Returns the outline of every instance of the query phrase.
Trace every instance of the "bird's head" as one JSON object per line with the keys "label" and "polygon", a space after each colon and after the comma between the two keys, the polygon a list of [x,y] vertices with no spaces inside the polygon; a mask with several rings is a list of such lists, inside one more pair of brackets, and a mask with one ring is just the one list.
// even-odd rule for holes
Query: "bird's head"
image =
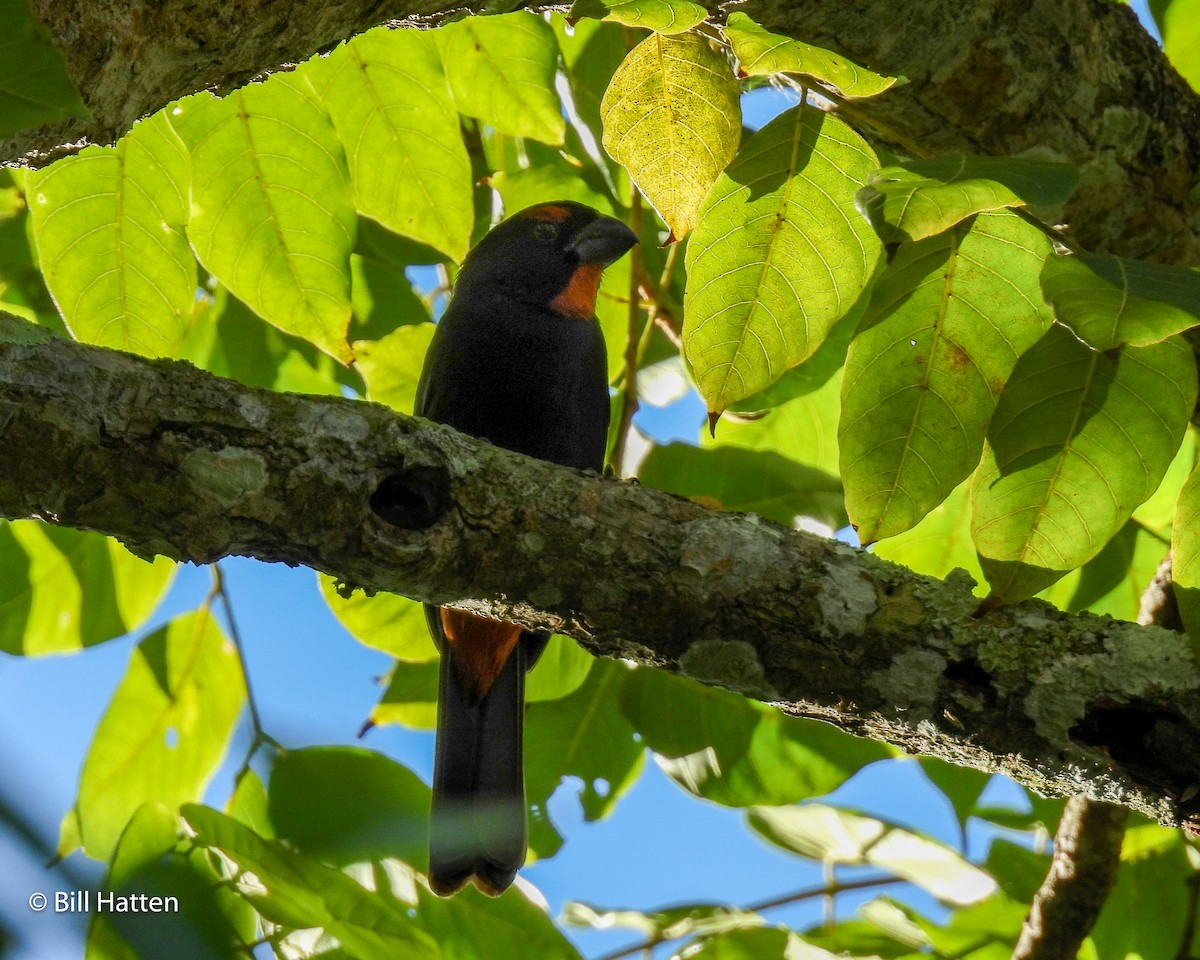
{"label": "bird's head", "polygon": [[638,240],[633,231],[623,223],[575,201],[554,201],[526,208],[496,226],[468,255],[458,281],[458,294],[470,287],[483,286],[532,306],[549,307],[566,316],[588,318],[594,316],[596,296],[603,268],[625,254]]}

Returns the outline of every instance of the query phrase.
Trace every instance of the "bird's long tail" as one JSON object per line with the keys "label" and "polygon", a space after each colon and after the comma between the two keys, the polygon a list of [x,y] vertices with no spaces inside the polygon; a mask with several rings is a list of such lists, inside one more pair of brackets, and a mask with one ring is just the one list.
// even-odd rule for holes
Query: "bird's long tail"
{"label": "bird's long tail", "polygon": [[522,758],[522,732],[526,643],[518,641],[493,683],[482,698],[473,697],[460,678],[451,644],[443,644],[439,679],[440,691],[430,828],[430,885],[435,893],[447,897],[472,880],[483,893],[496,897],[508,888],[525,859],[527,842],[526,812]]}

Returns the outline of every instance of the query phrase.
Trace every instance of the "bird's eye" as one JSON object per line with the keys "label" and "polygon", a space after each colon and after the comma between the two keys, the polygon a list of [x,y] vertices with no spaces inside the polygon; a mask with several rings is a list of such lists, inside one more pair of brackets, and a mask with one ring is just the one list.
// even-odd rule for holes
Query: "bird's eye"
{"label": "bird's eye", "polygon": [[534,227],[534,235],[537,240],[544,242],[548,242],[554,240],[557,236],[559,232],[559,228],[557,224],[549,221],[537,221]]}

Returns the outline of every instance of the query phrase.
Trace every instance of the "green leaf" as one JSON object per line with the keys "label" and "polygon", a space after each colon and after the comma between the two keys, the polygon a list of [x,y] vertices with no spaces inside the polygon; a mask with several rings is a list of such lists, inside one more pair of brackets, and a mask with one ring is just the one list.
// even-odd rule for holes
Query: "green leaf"
{"label": "green leaf", "polygon": [[1194,90],[1200,90],[1200,0],[1168,0],[1162,3],[1152,3],[1163,41],[1163,51],[1174,66]]}
{"label": "green leaf", "polygon": [[176,103],[172,124],[188,146],[192,157],[192,211],[188,226],[189,239],[203,266],[260,316],[283,331],[308,340],[339,361],[348,362],[352,356],[345,339],[351,313],[349,256],[354,244],[356,225],[345,158],[333,127],[306,81],[294,74],[277,74],[266,82],[245,86],[221,100],[201,94]]}
{"label": "green leaf", "polygon": [[358,211],[398,233],[427,244],[460,262],[467,251],[474,219],[471,168],[434,36],[421,30],[379,28],[360,35],[335,50],[327,59],[310,62],[312,80],[346,149],[354,200]]}
{"label": "green leaf", "polygon": [[1197,394],[1196,364],[1190,347],[1178,337],[1150,347],[1125,348],[1115,355],[1094,352],[1057,324],[1021,358],[999,401],[973,488],[972,534],[995,602],[1015,602],[1035,593],[1095,556],[1124,524],[1136,506],[1154,493],[1181,443]]}
{"label": "green leaf", "polygon": [[689,960],[837,960],[835,955],[802,942],[797,935],[783,927],[762,927],[755,929],[739,929],[704,937],[688,947],[686,954]]}
{"label": "green leaf", "polygon": [[992,878],[951,849],[931,839],[888,822],[820,804],[786,807],[753,807],[746,813],[749,825],[767,840],[798,855],[830,865],[870,865],[889,872],[922,888],[944,903],[962,906],[980,902],[996,891],[996,883]]}
{"label": "green leaf", "polygon": [[874,171],[858,196],[858,205],[886,244],[921,239],[934,235],[975,214],[1023,205],[1044,206],[1063,202],[1075,188],[1079,173],[1073,165],[1027,158],[967,157],[957,153],[926,160],[913,160]]}
{"label": "green leaf", "polygon": [[[416,887],[419,903],[415,917],[436,941],[443,960],[534,958],[540,960],[581,960],[580,954],[557,927],[542,901],[532,900],[519,885],[498,899],[489,898],[470,888],[449,899],[438,898],[426,892],[424,886]],[[396,877],[399,871],[389,870],[389,877]]]}
{"label": "green leaf", "polygon": [[470,16],[445,27],[443,60],[456,106],[461,113],[478,118],[504,134],[529,138],[559,146],[564,142],[565,125],[554,83],[558,52],[553,30],[540,16],[523,10],[506,15]]}
{"label": "green leaf", "polygon": [[113,147],[91,147],[28,176],[30,208],[39,256],[47,284],[72,335],[79,340],[151,356],[176,356],[189,329],[197,285],[197,266],[184,233],[190,172],[187,153],[162,112],[139,123]]}
{"label": "green leaf", "polygon": [[797,366],[790,369],[765,389],[730,405],[729,410],[740,413],[761,413],[821,389],[835,376],[840,378],[850,343],[869,305],[873,288],[870,284],[864,291],[855,307],[836,322],[824,341],[812,356]]}
{"label": "green leaf", "polygon": [[944,580],[955,568],[970,576],[977,586],[985,581],[971,535],[970,482],[963,482],[940,505],[932,510],[913,528],[876,544],[872,551],[882,558],[903,564],[917,572]]}
{"label": "green leaf", "polygon": [[730,14],[724,31],[740,63],[740,73],[744,76],[774,75],[781,73],[798,73],[811,78],[847,98],[873,97],[896,84],[906,82],[903,78],[878,74],[828,50],[767,31],[744,13],[736,11]]}
{"label": "green leaf", "polygon": [[381,651],[401,660],[412,662],[426,662],[436,659],[437,651],[430,637],[422,605],[415,601],[394,594],[380,593],[369,596],[361,591],[356,591],[347,598],[338,593],[337,580],[319,573],[318,578],[322,595],[336,618],[353,637],[365,645]]}
{"label": "green leaf", "polygon": [[591,18],[616,22],[630,27],[650,29],[662,34],[676,34],[686,32],[706,20],[708,15],[706,7],[688,0],[575,0],[567,15],[568,20]]}
{"label": "green leaf", "polygon": [[7,137],[21,130],[68,118],[90,121],[91,115],[67,73],[63,55],[55,48],[49,32],[34,16],[28,0],[0,0],[0,22],[6,25],[0,43],[0,137]]}
{"label": "green leaf", "polygon": [[822,387],[767,411],[763,416],[750,420],[721,421],[715,437],[710,437],[705,430],[700,442],[704,446],[732,446],[754,450],[773,451],[789,459],[837,476],[839,457],[837,430],[839,416],[842,373],[840,367]]}
{"label": "green leaf", "polygon": [[368,891],[345,873],[292,852],[276,841],[263,840],[235,820],[207,808],[188,803],[181,812],[194,832],[196,844],[221,853],[233,866],[234,887],[268,920],[292,929],[316,928],[335,938],[354,960],[372,960],[399,957],[434,960],[442,955],[435,942],[406,911],[416,900],[416,890],[411,890],[411,900],[407,902]]}
{"label": "green leaf", "polygon": [[351,260],[353,318],[350,333],[353,340],[379,340],[400,326],[426,323],[432,319],[429,309],[415,291],[403,270],[370,257],[353,254]]}
{"label": "green leaf", "polygon": [[411,415],[415,404],[417,389],[425,356],[433,336],[435,325],[431,323],[402,325],[378,341],[356,341],[353,346],[357,366],[366,383],[368,399],[382,403],[402,413]]}
{"label": "green leaf", "polygon": [[393,666],[385,692],[371,712],[370,723],[376,725],[399,723],[412,729],[431,730],[436,729],[436,708],[438,697],[439,660],[425,661],[397,661]]}
{"label": "green leaf", "polygon": [[1128,521],[1098,554],[1077,571],[1073,572],[1038,595],[1073,615],[1084,610],[1136,622],[1142,594],[1154,576],[1167,550],[1166,543],[1134,521]]}
{"label": "green leaf", "polygon": [[844,122],[803,104],[780,115],[752,136],[706,198],[695,234],[687,249],[687,287],[683,335],[685,352],[701,394],[712,412],[721,412],[732,403],[758,392],[816,352],[838,319],[850,311],[871,278],[881,249],[877,236],[853,208],[853,196],[877,162],[869,146]]}
{"label": "green leaf", "polygon": [[1187,268],[1100,254],[1079,254],[1047,258],[1041,277],[1042,289],[1046,300],[1054,308],[1056,319],[1096,350],[1106,350],[1125,344],[1141,346],[1157,343],[1200,323],[1200,273]]}
{"label": "green leaf", "polygon": [[54,526],[37,521],[0,521],[0,651],[18,655],[41,655],[78,650],[123,635],[137,628],[148,618],[169,586],[176,568],[174,563],[162,557],[150,563],[133,556],[115,540],[95,533]]}
{"label": "green leaf", "polygon": [[968,768],[956,766],[933,757],[922,756],[918,759],[922,772],[950,803],[964,837],[968,820],[973,814],[980,796],[991,780],[991,774]]}
{"label": "green leaf", "polygon": [[577,901],[568,901],[563,905],[562,918],[566,924],[599,930],[628,929],[655,940],[676,940],[695,935],[709,935],[737,929],[761,927],[765,923],[760,915],[730,905],[703,903],[685,904],[647,913],[631,910],[612,910]]}
{"label": "green leaf", "polygon": [[1197,434],[1195,430],[1189,430],[1163,480],[1154,494],[1134,511],[1133,520],[1163,541],[1170,539],[1179,493],[1197,461]]}
{"label": "green leaf", "polygon": [[326,395],[342,395],[342,386],[338,375],[348,371],[326,354],[322,353],[308,341],[287,334],[262,322],[249,307],[224,287],[218,287],[207,311],[193,329],[193,337],[185,354],[186,358],[212,373],[233,379],[250,386],[282,391]]}
{"label": "green leaf", "polygon": [[177,618],[142,641],[135,650],[128,669],[97,727],[82,768],[76,808],[84,848],[90,857],[107,858],[132,813],[145,801],[158,800],[171,809],[200,795],[222,759],[245,698],[245,686],[237,655],[206,608]]}
{"label": "green leaf", "polygon": [[[188,845],[184,839],[178,813],[153,800],[139,807],[122,833],[101,890],[116,897],[111,907],[91,913],[86,939],[85,960],[151,960],[169,955],[206,960],[218,960],[246,950],[246,944],[255,938],[255,915],[223,887],[209,865],[198,856],[187,856]],[[162,911],[130,909],[147,901],[123,899],[131,897],[159,898],[165,906],[171,896],[175,902]],[[91,907],[97,909],[99,891],[90,891]]]}
{"label": "green leaf", "polygon": [[693,230],[702,201],[736,153],[741,135],[740,89],[723,56],[715,52],[701,36],[690,34],[670,37],[655,33],[638,44],[627,56],[613,76],[602,101],[603,145],[610,156],[622,165],[671,230],[671,240],[681,239]]}
{"label": "green leaf", "polygon": [[[775,709],[747,697],[653,669],[638,669],[629,676],[621,698],[622,710],[668,775],[692,794],[728,806],[789,803],[832,791],[867,763],[892,755],[889,748],[845,734],[826,723],[787,717]],[[705,664],[696,661],[688,666],[703,676]],[[688,717],[687,724],[679,724],[678,717]],[[744,676],[732,678],[736,682],[748,679]]]}
{"label": "green leaf", "polygon": [[[601,110],[602,98],[614,75],[627,53],[623,29],[617,24],[582,19],[567,33],[565,20],[556,14],[552,18],[566,70],[571,92],[580,121],[593,139],[602,131]],[[620,179],[626,180],[622,172]]]}
{"label": "green leaf", "polygon": [[562,842],[548,818],[547,802],[565,777],[579,777],[583,785],[579,800],[586,820],[594,821],[607,816],[640,775],[645,750],[619,708],[620,693],[631,673],[625,665],[597,658],[582,685],[566,697],[531,704],[526,711],[524,752],[528,801],[531,807],[531,845],[539,857],[553,853]]}
{"label": "green leaf", "polygon": [[1008,212],[982,215],[928,240],[902,245],[874,288],[871,304],[847,354],[839,440],[847,512],[864,546],[912,528],[976,468],[997,399],[1019,356],[1043,335],[1053,319],[1042,301],[1029,297],[1051,245],[1040,232]]}
{"label": "green leaf", "polygon": [[429,789],[411,770],[380,754],[358,747],[328,746],[289,751],[278,756],[270,775],[269,814],[275,836],[300,854],[338,866],[393,857],[421,866],[427,858]]}
{"label": "green leaf", "polygon": [[991,840],[987,855],[986,868],[1007,896],[1018,902],[1031,902],[1047,875],[1052,862],[1051,854],[1038,852],[997,837]]}
{"label": "green leaf", "polygon": [[1196,648],[1200,650],[1200,465],[1196,465],[1180,493],[1172,535],[1173,566],[1172,575],[1177,599],[1184,625]]}
{"label": "green leaf", "polygon": [[579,689],[585,681],[597,659],[582,648],[571,638],[555,634],[551,636],[549,642],[532,670],[527,674],[525,688],[526,702],[556,700],[562,698]]}
{"label": "green leaf", "polygon": [[1194,869],[1189,861],[1188,846],[1179,831],[1143,823],[1128,828],[1122,850],[1122,861],[1117,880],[1090,935],[1097,956],[1104,959],[1138,957],[1144,960],[1171,960],[1191,952],[1183,936],[1188,923],[1189,903],[1194,897]]}
{"label": "green leaf", "polygon": [[835,529],[846,523],[841,484],[837,477],[820,470],[799,464],[771,451],[757,451],[731,446],[698,447],[683,443],[672,443],[665,446],[654,446],[639,468],[638,479],[646,485],[689,498],[715,501],[725,510],[754,513],[789,527],[797,516],[813,517]]}

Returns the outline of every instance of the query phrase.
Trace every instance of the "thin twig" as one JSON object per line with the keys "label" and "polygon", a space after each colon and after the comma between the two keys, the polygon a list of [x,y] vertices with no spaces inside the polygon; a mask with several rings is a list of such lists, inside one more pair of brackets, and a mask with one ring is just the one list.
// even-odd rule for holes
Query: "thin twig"
{"label": "thin twig", "polygon": [[[740,911],[748,914],[759,913],[807,900],[834,896],[840,893],[872,888],[905,882],[899,878],[892,876],[881,876],[810,887],[751,904]],[[639,952],[648,951],[661,944],[680,939],[690,934],[690,929],[672,937],[659,936],[650,938],[633,945],[601,956],[596,960],[622,960]]]}
{"label": "thin twig", "polygon": [[218,562],[210,566],[213,581],[206,603],[210,608],[217,599],[221,603],[230,637],[237,654],[242,672],[253,736],[251,743],[235,776],[235,782],[248,770],[253,756],[261,746],[268,745],[279,751],[285,750],[281,744],[265,731],[252,688],[243,642],[233,613],[233,609],[225,584],[223,570]]}

